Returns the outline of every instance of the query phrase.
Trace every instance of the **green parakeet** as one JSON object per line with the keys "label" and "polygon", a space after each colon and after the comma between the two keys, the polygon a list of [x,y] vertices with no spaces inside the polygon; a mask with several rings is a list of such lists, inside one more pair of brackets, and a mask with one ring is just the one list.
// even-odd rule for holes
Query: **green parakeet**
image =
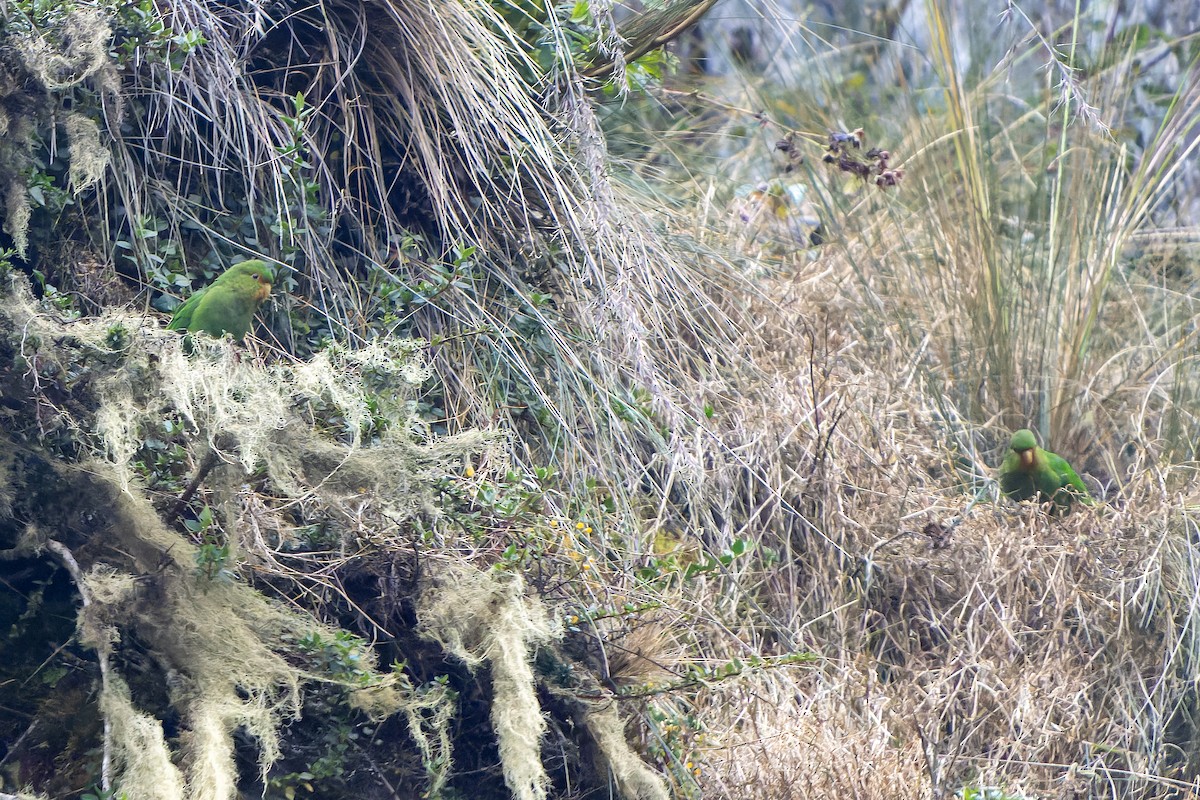
{"label": "green parakeet", "polygon": [[1053,501],[1059,510],[1068,510],[1074,498],[1088,505],[1094,504],[1085,485],[1067,461],[1056,454],[1038,447],[1033,431],[1022,428],[1012,436],[1010,448],[999,470],[1000,489],[1008,496],[1019,501],[1038,496],[1040,502]]}
{"label": "green parakeet", "polygon": [[263,260],[247,260],[230,267],[208,286],[197,291],[177,308],[168,326],[171,330],[203,331],[217,338],[228,333],[241,342],[252,325],[255,313],[270,294],[275,275],[274,268]]}

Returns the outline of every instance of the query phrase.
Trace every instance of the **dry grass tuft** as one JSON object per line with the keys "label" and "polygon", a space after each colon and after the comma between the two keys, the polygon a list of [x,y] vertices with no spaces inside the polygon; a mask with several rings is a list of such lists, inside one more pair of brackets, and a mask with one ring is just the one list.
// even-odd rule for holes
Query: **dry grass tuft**
{"label": "dry grass tuft", "polygon": [[734,709],[728,729],[715,733],[706,754],[705,787],[712,786],[721,796],[763,800],[799,800],[835,797],[889,797],[917,799],[930,797],[929,775],[919,739],[895,725],[888,696],[879,691],[879,682],[868,669],[849,666],[830,675],[837,680],[804,680],[796,682],[774,675],[733,690],[716,692],[705,702]]}
{"label": "dry grass tuft", "polygon": [[[297,146],[312,156],[327,218],[352,207],[355,232],[338,262],[329,232],[277,243],[300,253],[306,293],[347,342],[367,337],[373,302],[357,283],[364,263],[409,286],[428,265],[395,257],[396,243],[414,227],[435,232],[441,252],[478,243],[483,275],[466,275],[413,328],[440,343],[433,357],[454,425],[505,425],[519,464],[554,463],[566,487],[538,499],[546,516],[607,500],[618,510],[572,544],[594,555],[601,576],[566,580],[561,594],[588,607],[652,599],[683,624],[666,637],[625,617],[596,629],[615,655],[605,679],[687,678],[686,667],[811,650],[814,666],[758,669],[671,701],[700,710],[710,737],[699,782],[714,794],[741,797],[940,796],[983,784],[1044,795],[1165,796],[1194,780],[1200,651],[1200,507],[1185,497],[1193,467],[1168,465],[1165,452],[1194,456],[1196,386],[1192,287],[1154,286],[1124,261],[1131,243],[1155,235],[1153,213],[1194,147],[1200,82],[1185,81],[1157,136],[1134,161],[1093,122],[1121,116],[1122,70],[1113,67],[1015,112],[1003,86],[1008,67],[1044,53],[1042,38],[969,87],[938,3],[925,5],[940,98],[898,111],[892,150],[907,172],[898,191],[859,190],[809,168],[799,171],[829,228],[828,243],[810,256],[782,225],[743,232],[706,183],[651,196],[611,180],[600,123],[565,61],[541,98],[530,92],[505,38],[515,35],[483,0],[357,2],[327,0],[280,21],[267,5],[188,0],[172,6],[179,30],[199,30],[212,45],[145,71],[146,125],[115,144],[117,191],[132,220],[165,208],[188,220],[187,193],[244,197],[258,227],[293,222],[294,177],[280,151]],[[373,360],[345,359],[268,371],[217,345],[192,362],[151,334],[167,371],[149,395],[165,395],[208,445],[248,470],[262,461],[288,502],[331,505],[347,543],[385,540],[397,520],[417,513],[416,479],[483,446],[480,434],[419,448],[404,429],[368,448],[357,433],[367,415],[355,399]],[[544,728],[529,651],[557,633],[517,573],[490,571],[494,543],[472,543],[471,563],[438,576],[418,612],[426,633],[471,666],[489,665],[496,697],[492,716],[509,789],[522,798],[544,798],[548,786],[538,747]],[[244,620],[230,633],[200,625],[155,636],[194,682],[180,701],[193,724],[190,782],[229,795],[232,730],[247,725],[271,761],[279,718],[295,709],[296,674],[257,641],[271,620]],[[1065,455],[1107,465],[1108,504],[1061,519],[985,498],[1007,428],[1038,426]],[[213,493],[245,551],[280,575],[318,582],[285,565],[285,518],[230,470]],[[157,421],[122,380],[107,386],[100,423],[112,461],[127,464],[140,428]],[[748,553],[688,581],[643,582],[659,533],[696,559],[742,544]],[[658,785],[621,748],[615,711],[602,741],[624,792],[658,798]],[[352,422],[350,437],[312,437],[301,411],[332,403]],[[219,619],[236,596],[172,596],[170,611]],[[284,120],[300,92],[315,111],[298,144]],[[443,717],[418,746],[448,759]],[[727,253],[739,239],[756,239],[753,264]],[[271,49],[300,42],[301,64]],[[75,336],[103,340],[103,327],[81,325]],[[336,568],[339,556],[316,555],[308,565]],[[689,189],[699,201],[676,214]],[[877,65],[904,74],[901,58]]]}
{"label": "dry grass tuft", "polygon": [[[1158,290],[1143,282],[1129,246],[1157,235],[1148,211],[1165,197],[1187,151],[1177,134],[1155,140],[1136,160],[1087,124],[1040,112],[1009,121],[985,84],[947,97],[946,114],[914,113],[893,152],[908,154],[906,183],[899,192],[856,191],[813,171],[797,178],[822,200],[832,242],[808,254],[758,229],[759,255],[777,271],[758,275],[746,302],[755,324],[733,346],[753,367],[690,384],[713,402],[704,496],[727,524],[707,540],[712,547],[742,538],[780,558],[734,560],[719,582],[699,584],[673,604],[692,620],[692,641],[710,663],[806,648],[821,656],[806,672],[767,670],[694,699],[709,727],[701,784],[716,795],[740,797],[942,796],[985,785],[1036,796],[1163,796],[1187,789],[1197,775],[1195,689],[1200,673],[1200,555],[1188,423],[1195,380],[1187,350],[1195,289],[1186,283]],[[1009,430],[1020,422],[1053,432],[1051,443],[1104,486],[1107,504],[1057,520],[1032,507],[996,501],[991,477]],[[1191,81],[1168,112],[1163,131],[1195,130],[1197,93]],[[1119,118],[1117,75],[1097,78],[1098,112]],[[1054,171],[1029,172],[1033,158],[1054,159]],[[699,219],[721,218],[707,195]],[[1061,127],[1063,139],[1048,145],[1045,131]]]}
{"label": "dry grass tuft", "polygon": [[1193,466],[1162,467],[1150,445],[1128,459],[1119,491],[1102,508],[1053,519],[1033,505],[971,501],[1001,457],[1003,431],[970,424],[948,397],[930,397],[906,338],[876,327],[826,265],[818,262],[797,273],[790,286],[804,289],[794,300],[785,281],[762,333],[774,340],[756,359],[766,375],[725,413],[724,443],[744,457],[739,469],[713,470],[709,481],[731,485],[729,518],[751,521],[733,533],[782,553],[777,567],[734,563],[735,592],[758,597],[766,614],[733,614],[728,595],[700,592],[687,600],[725,620],[738,619],[737,641],[706,640],[714,656],[807,647],[821,656],[814,673],[778,672],[746,679],[746,687],[700,699],[711,736],[703,785],[732,797],[824,797],[836,794],[923,796],[988,784],[1044,796],[1143,793],[1159,797],[1187,784],[1194,774],[1194,697],[1200,661],[1200,552],[1195,543],[1200,510],[1188,496]]}

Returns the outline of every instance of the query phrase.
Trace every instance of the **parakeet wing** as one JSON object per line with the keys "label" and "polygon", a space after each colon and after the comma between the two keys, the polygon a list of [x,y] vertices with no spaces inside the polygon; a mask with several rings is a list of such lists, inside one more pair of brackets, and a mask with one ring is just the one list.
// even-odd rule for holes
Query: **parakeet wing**
{"label": "parakeet wing", "polygon": [[1055,498],[1058,494],[1063,485],[1062,479],[1049,461],[1047,452],[1039,448],[1035,458],[1035,466],[1031,473],[1032,479],[1037,488],[1040,495],[1040,501],[1044,502]]}
{"label": "parakeet wing", "polygon": [[175,309],[174,314],[167,327],[171,330],[188,330],[190,326],[194,313],[209,288],[205,287],[194,293],[179,306]]}
{"label": "parakeet wing", "polygon": [[190,331],[203,330],[215,336],[231,333],[235,339],[241,340],[251,327],[258,304],[256,295],[260,284],[249,278],[217,282],[207,288],[205,295],[194,309],[189,326]]}
{"label": "parakeet wing", "polygon": [[1047,462],[1057,475],[1061,486],[1068,491],[1075,493],[1085,502],[1091,502],[1090,495],[1086,486],[1072,467],[1064,458],[1053,453],[1046,452]]}
{"label": "parakeet wing", "polygon": [[269,294],[274,276],[274,268],[260,260],[249,260],[235,265],[216,278],[210,285],[196,292],[178,308],[167,328],[175,330],[204,331],[217,338],[229,332],[240,342],[252,326],[254,314]]}

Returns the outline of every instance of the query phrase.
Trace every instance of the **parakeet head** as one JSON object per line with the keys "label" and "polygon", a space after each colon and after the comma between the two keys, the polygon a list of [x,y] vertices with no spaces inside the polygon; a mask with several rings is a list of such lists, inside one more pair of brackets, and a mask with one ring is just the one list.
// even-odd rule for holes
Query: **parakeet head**
{"label": "parakeet head", "polygon": [[1013,434],[1010,446],[1020,457],[1022,469],[1029,469],[1033,467],[1035,451],[1037,444],[1034,433],[1028,429],[1021,429]]}
{"label": "parakeet head", "polygon": [[265,261],[254,259],[241,262],[231,267],[222,275],[221,279],[240,280],[244,275],[257,282],[259,288],[255,291],[255,300],[261,304],[269,297],[275,277],[274,267]]}

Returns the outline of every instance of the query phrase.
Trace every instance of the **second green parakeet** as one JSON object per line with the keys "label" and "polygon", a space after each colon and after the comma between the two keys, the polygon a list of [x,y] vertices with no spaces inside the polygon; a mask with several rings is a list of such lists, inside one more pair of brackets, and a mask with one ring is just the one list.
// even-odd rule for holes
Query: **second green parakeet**
{"label": "second green parakeet", "polygon": [[203,331],[217,338],[229,332],[237,341],[242,341],[252,326],[254,315],[270,294],[275,275],[274,268],[265,261],[255,259],[241,262],[229,268],[208,286],[197,291],[176,309],[167,329],[174,330]]}
{"label": "second green parakeet", "polygon": [[999,470],[999,484],[1004,494],[1019,501],[1037,497],[1040,503],[1052,501],[1059,510],[1068,510],[1073,499],[1088,505],[1095,504],[1085,485],[1071,466],[1065,459],[1038,446],[1033,432],[1028,429],[1021,429],[1012,436],[1010,448]]}

